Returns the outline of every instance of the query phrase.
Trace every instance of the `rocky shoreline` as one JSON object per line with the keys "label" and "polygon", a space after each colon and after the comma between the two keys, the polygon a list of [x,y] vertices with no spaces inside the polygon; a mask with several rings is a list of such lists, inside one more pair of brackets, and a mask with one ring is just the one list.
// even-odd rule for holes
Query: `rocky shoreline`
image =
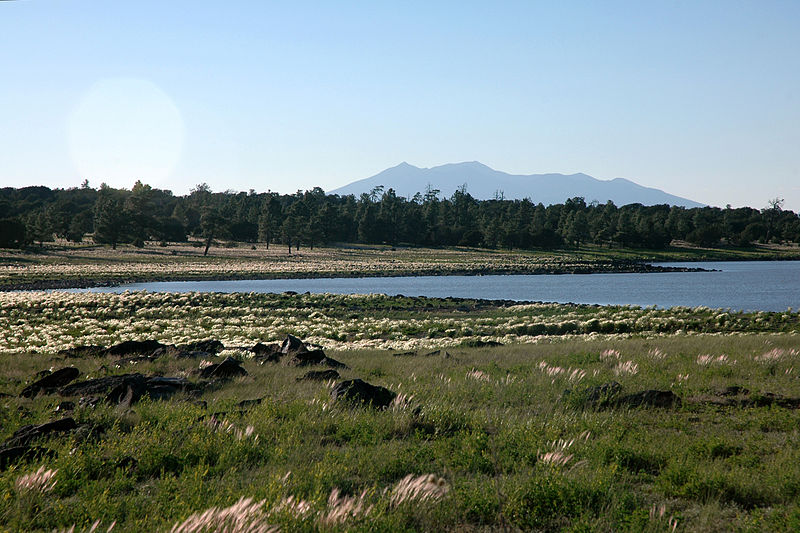
{"label": "rocky shoreline", "polygon": [[376,272],[351,271],[286,272],[269,275],[259,275],[248,272],[234,272],[203,276],[182,275],[178,271],[173,275],[108,278],[104,277],[90,278],[46,279],[0,284],[0,292],[80,289],[96,287],[111,287],[134,283],[185,281],[210,281],[338,278],[445,276],[521,275],[548,275],[616,273],[622,274],[639,273],[690,272],[711,272],[711,270],[695,267],[669,267],[634,261],[583,261],[581,262],[555,263],[524,268],[514,266],[489,268],[463,268],[447,269],[433,266],[429,268],[406,271],[395,269]]}

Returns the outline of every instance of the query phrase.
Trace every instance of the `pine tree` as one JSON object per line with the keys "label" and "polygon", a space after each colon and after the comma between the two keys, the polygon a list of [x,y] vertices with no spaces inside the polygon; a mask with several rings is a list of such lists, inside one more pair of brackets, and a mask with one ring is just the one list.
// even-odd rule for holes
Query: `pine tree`
{"label": "pine tree", "polygon": [[116,249],[117,244],[123,240],[125,236],[127,225],[126,216],[123,210],[121,202],[107,194],[99,196],[95,205],[94,234],[94,238],[95,242],[107,244],[111,244],[112,249]]}

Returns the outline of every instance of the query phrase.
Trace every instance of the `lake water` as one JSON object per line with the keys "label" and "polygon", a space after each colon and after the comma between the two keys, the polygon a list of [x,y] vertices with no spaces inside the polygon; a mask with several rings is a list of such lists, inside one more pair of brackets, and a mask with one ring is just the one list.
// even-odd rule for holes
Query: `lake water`
{"label": "lake water", "polygon": [[702,306],[750,311],[782,311],[800,308],[800,261],[745,261],[739,262],[666,263],[665,266],[698,267],[718,272],[686,272],[627,274],[440,276],[269,280],[202,281],[137,283],[111,287],[81,289],[96,292],[122,292],[128,290],[144,290],[156,292],[298,292],[352,294],[382,293],[391,295],[402,294],[408,296],[451,297],[613,305],[626,305],[669,307],[676,306]]}

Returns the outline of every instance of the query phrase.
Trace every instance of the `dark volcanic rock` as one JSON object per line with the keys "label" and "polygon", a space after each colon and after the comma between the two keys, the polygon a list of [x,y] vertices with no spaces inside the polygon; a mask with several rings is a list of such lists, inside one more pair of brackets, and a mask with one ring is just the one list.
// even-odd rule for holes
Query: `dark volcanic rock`
{"label": "dark volcanic rock", "polygon": [[404,352],[394,353],[392,355],[396,357],[412,356],[416,356],[418,352],[412,351],[408,351]]}
{"label": "dark volcanic rock", "polygon": [[281,347],[278,343],[264,344],[259,342],[249,349],[256,355],[266,355],[280,353]]}
{"label": "dark volcanic rock", "polygon": [[2,446],[6,448],[25,446],[37,439],[51,435],[74,430],[78,426],[72,417],[67,417],[61,419],[37,425],[30,425],[24,426],[17,430]]}
{"label": "dark volcanic rock", "polygon": [[337,371],[332,369],[317,371],[310,371],[305,374],[301,377],[297,377],[297,381],[325,381],[334,379],[338,379],[340,376]]}
{"label": "dark volcanic rock", "polygon": [[299,367],[315,365],[324,365],[333,368],[348,368],[346,364],[332,358],[326,356],[322,350],[315,350],[311,351],[297,353],[284,361],[286,365]]}
{"label": "dark volcanic rock", "polygon": [[307,346],[298,338],[292,335],[287,335],[286,339],[282,343],[279,351],[283,354],[288,354],[293,353],[304,352],[308,351]]}
{"label": "dark volcanic rock", "polygon": [[284,361],[288,366],[305,366],[322,364],[325,360],[326,356],[323,350],[315,350],[311,351],[294,352],[292,356]]}
{"label": "dark volcanic rock", "polygon": [[217,354],[225,349],[224,345],[219,340],[213,339],[208,339],[206,340],[196,341],[189,343],[175,346],[176,349],[182,352],[205,352],[213,354]]}
{"label": "dark volcanic rock", "polygon": [[105,395],[106,401],[113,404],[118,404],[123,401],[128,404],[134,403],[144,396],[148,396],[152,399],[167,399],[179,392],[193,392],[197,387],[184,378],[177,378],[154,376],[148,377],[141,374],[125,374],[121,375],[99,378],[71,384],[59,391],[60,396],[86,396]]}
{"label": "dark volcanic rock", "polygon": [[615,405],[635,408],[638,407],[655,407],[666,408],[675,406],[676,407],[681,405],[681,399],[671,391],[657,390],[647,390],[623,396],[614,402]]}
{"label": "dark volcanic rock", "polygon": [[151,354],[157,350],[162,349],[166,350],[167,346],[155,340],[136,341],[130,340],[112,346],[104,352],[108,355],[115,355],[117,356],[133,354]]}
{"label": "dark volcanic rock", "polygon": [[371,407],[380,409],[387,408],[398,394],[380,386],[372,385],[360,379],[354,379],[341,382],[331,391],[331,396],[334,401],[342,401]]}
{"label": "dark volcanic rock", "polygon": [[196,389],[194,385],[184,378],[152,376],[154,377],[147,377],[143,380],[137,378],[124,380],[109,391],[106,397],[106,403],[129,406],[145,396],[155,400],[165,400],[182,391],[190,392]]}
{"label": "dark volcanic rock", "polygon": [[258,343],[251,348],[250,351],[255,354],[254,358],[259,364],[279,362],[282,355],[283,355],[280,350],[281,346],[276,343],[266,345],[262,343]]}
{"label": "dark volcanic rock", "polygon": [[124,374],[122,375],[110,376],[82,381],[70,384],[59,391],[59,395],[67,397],[74,396],[88,396],[101,394],[105,394],[112,389],[121,384],[128,382],[139,382],[144,383],[147,378],[140,374]]}
{"label": "dark volcanic rock", "polygon": [[62,401],[55,407],[54,411],[63,413],[69,411],[74,411],[75,407],[74,402],[68,401]]}
{"label": "dark volcanic rock", "polygon": [[88,345],[84,346],[78,346],[71,348],[58,351],[58,356],[77,358],[98,356],[104,353],[106,349],[104,346],[94,345]]}
{"label": "dark volcanic rock", "polygon": [[50,449],[42,447],[23,445],[25,446],[16,446],[0,449],[0,471],[3,471],[11,465],[21,460],[36,460],[45,457],[55,457],[55,452]]}
{"label": "dark volcanic rock", "polygon": [[612,401],[622,391],[622,386],[617,382],[611,382],[588,388],[585,392],[586,401],[590,403],[604,403]]}
{"label": "dark volcanic rock", "polygon": [[47,375],[25,387],[20,394],[21,397],[31,398],[37,395],[40,391],[49,392],[52,390],[66,385],[75,379],[80,375],[80,371],[76,368],[72,367],[66,367],[55,371]]}
{"label": "dark volcanic rock", "polygon": [[230,378],[248,375],[247,371],[241,366],[241,362],[231,357],[228,357],[220,363],[210,365],[200,370],[200,376],[205,379],[216,378]]}

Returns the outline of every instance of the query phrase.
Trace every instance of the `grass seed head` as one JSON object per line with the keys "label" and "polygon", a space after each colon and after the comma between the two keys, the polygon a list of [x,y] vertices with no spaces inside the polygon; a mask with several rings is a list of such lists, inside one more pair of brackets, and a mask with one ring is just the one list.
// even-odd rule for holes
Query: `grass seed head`
{"label": "grass seed head", "polygon": [[20,493],[29,493],[33,492],[44,493],[51,491],[55,486],[57,481],[54,478],[58,470],[46,469],[42,466],[34,472],[20,476],[15,482],[15,488]]}
{"label": "grass seed head", "polygon": [[420,501],[438,500],[442,498],[449,492],[450,488],[444,479],[431,474],[416,476],[409,474],[399,481],[391,491],[390,504],[394,508],[405,502]]}
{"label": "grass seed head", "polygon": [[224,533],[277,533],[279,529],[266,523],[266,514],[264,508],[264,500],[254,502],[252,498],[241,498],[237,503],[225,508],[212,507],[202,512],[194,513],[181,523],[176,523],[171,530],[171,533],[209,533],[213,532]]}

